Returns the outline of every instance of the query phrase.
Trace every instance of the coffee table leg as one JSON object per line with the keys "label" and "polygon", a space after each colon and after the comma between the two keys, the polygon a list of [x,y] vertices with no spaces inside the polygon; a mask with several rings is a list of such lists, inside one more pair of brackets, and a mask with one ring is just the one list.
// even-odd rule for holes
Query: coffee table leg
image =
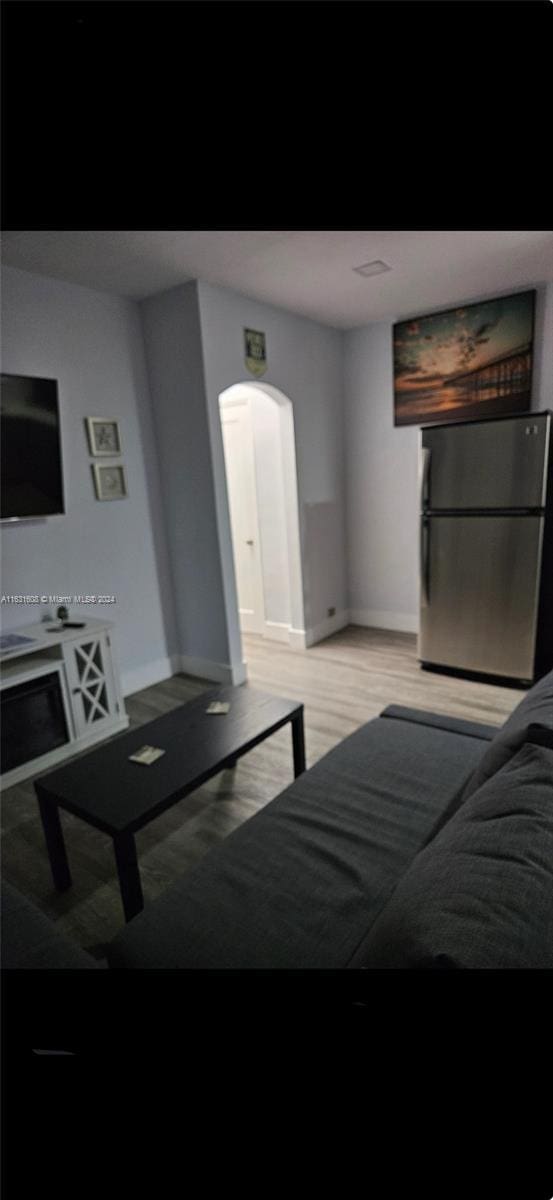
{"label": "coffee table leg", "polygon": [[42,797],[36,788],[39,807],[53,879],[56,889],[60,891],[68,890],[72,883],[58,807],[54,802]]}
{"label": "coffee table leg", "polygon": [[294,771],[295,778],[306,770],[304,732],[303,713],[303,709],[298,715],[292,718],[292,732]]}
{"label": "coffee table leg", "polygon": [[133,834],[121,834],[114,837],[114,848],[125,919],[128,923],[144,906],[136,850],[135,840]]}

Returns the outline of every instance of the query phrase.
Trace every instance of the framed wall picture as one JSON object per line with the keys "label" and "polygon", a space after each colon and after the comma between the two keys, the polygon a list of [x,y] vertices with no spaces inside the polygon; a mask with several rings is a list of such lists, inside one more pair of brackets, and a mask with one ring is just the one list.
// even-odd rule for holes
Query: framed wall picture
{"label": "framed wall picture", "polygon": [[258,377],[264,374],[267,369],[267,360],[266,337],[265,332],[244,328],[245,358],[245,362],[248,370],[254,375]]}
{"label": "framed wall picture", "polygon": [[450,422],[515,414],[530,410],[533,348],[535,290],[468,305],[399,323],[393,326],[394,400],[394,425],[402,425]]}
{"label": "framed wall picture", "polygon": [[128,496],[126,476],[125,470],[122,464],[96,464],[92,465],[96,498],[101,501],[122,499]]}
{"label": "framed wall picture", "polygon": [[90,453],[95,456],[105,455],[114,456],[121,454],[121,446],[118,423],[116,419],[97,417],[95,418],[86,418],[86,424]]}

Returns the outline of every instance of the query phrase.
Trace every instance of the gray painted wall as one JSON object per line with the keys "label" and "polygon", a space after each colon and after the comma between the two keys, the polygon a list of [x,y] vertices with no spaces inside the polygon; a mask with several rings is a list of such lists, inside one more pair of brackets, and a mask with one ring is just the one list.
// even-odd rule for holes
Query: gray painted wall
{"label": "gray painted wall", "polygon": [[418,429],[414,427],[393,428],[392,323],[383,322],[345,334],[345,404],[349,573],[349,605],[352,622],[366,624],[385,621],[384,628],[416,629],[418,607],[417,548],[417,465]]}
{"label": "gray painted wall", "polygon": [[[418,630],[418,426],[393,428],[392,322],[387,321],[346,333],[344,351],[349,606],[352,622],[411,631]],[[553,283],[537,288],[534,371],[533,376],[533,408],[553,408]]]}
{"label": "gray painted wall", "polygon": [[142,301],[141,310],[160,461],[164,512],[172,566],[179,653],[190,661],[183,666],[200,672],[211,664],[228,667],[230,660],[224,601],[210,451],[197,291],[196,283],[192,282]]}
{"label": "gray painted wall", "polygon": [[[176,640],[171,581],[161,505],[158,468],[138,306],[131,301],[6,267],[3,271],[3,372],[56,378],[59,382],[66,516],[2,526],[2,592],[13,594],[116,594],[117,604],[101,609],[95,606],[73,610],[95,618],[106,617],[116,622],[116,644],[126,694],[170,674]],[[115,502],[100,502],[95,499],[84,418],[98,415],[118,418],[128,483],[129,498]],[[51,608],[2,605],[2,621],[6,631],[37,620]]]}
{"label": "gray painted wall", "polygon": [[[346,609],[346,576],[342,381],[342,334],[271,306],[261,304],[230,291],[200,282],[198,286],[206,386],[215,479],[219,531],[226,576],[231,579],[231,546],[224,478],[224,465],[218,403],[219,394],[234,383],[255,381],[248,373],[244,359],[244,326],[266,332],[268,368],[261,380],[279,389],[292,401],[295,429],[306,626],[312,630],[326,620],[328,606],[335,606],[338,615]],[[237,654],[238,622],[234,597],[226,595],[232,654]],[[314,522],[307,514],[307,506],[324,505],[332,520]]]}

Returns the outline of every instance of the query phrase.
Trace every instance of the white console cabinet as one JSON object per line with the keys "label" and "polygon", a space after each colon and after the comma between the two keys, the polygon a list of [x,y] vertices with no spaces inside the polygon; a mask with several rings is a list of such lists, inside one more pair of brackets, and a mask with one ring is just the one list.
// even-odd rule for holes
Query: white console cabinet
{"label": "white console cabinet", "polygon": [[[114,651],[112,623],[89,619],[83,628],[61,628],[50,632],[47,624],[38,624],[13,630],[15,634],[32,640],[0,655],[0,686],[5,738],[1,782],[4,789],[32,775],[41,773],[64,759],[128,726]],[[46,726],[51,720],[51,740],[59,744],[36,755],[36,744],[46,746],[49,734]],[[12,756],[19,761],[8,770],[4,765],[13,761]]]}

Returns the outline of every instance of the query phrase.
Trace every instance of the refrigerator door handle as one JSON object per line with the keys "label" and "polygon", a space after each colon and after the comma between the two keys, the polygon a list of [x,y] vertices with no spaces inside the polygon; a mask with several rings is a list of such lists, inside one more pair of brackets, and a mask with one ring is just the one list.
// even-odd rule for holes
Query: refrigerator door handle
{"label": "refrigerator door handle", "polygon": [[428,518],[421,514],[420,523],[420,602],[421,608],[427,608],[430,602],[429,587],[429,541],[430,535]]}
{"label": "refrigerator door handle", "polygon": [[423,512],[428,506],[430,491],[430,480],[431,450],[427,447],[421,447],[420,472],[420,511]]}

